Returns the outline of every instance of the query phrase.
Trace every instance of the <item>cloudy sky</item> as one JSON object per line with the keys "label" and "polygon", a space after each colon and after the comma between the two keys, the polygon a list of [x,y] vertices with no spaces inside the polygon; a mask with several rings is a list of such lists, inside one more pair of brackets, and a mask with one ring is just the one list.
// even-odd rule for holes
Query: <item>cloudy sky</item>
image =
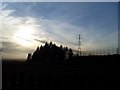
{"label": "cloudy sky", "polygon": [[33,53],[37,46],[44,45],[45,42],[49,42],[51,41],[57,44],[58,46],[62,44],[63,46],[67,46],[75,50],[77,49],[78,37],[79,34],[81,34],[82,50],[92,50],[110,48],[112,47],[117,48],[118,46],[118,7],[116,2],[105,2],[107,3],[94,2],[88,3],[90,2],[82,3],[84,2],[70,3],[71,2],[66,3],[62,3],[58,2],[54,3],[50,3],[46,2],[46,3],[40,2],[34,3],[36,2],[12,2],[6,3],[8,2],[3,2],[2,5],[2,12],[0,16],[2,19],[2,29],[0,32],[3,34],[0,37],[2,40],[2,49],[0,49],[2,53],[3,58],[26,58],[28,53]]}

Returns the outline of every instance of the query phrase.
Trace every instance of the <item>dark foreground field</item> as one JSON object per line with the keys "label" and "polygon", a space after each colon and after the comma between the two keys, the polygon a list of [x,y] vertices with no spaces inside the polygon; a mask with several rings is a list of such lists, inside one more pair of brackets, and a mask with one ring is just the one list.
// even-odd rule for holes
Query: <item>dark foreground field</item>
{"label": "dark foreground field", "polygon": [[2,66],[3,66],[2,70],[3,78],[2,77],[3,83],[3,89],[8,88],[92,88],[101,88],[105,87],[109,88],[111,87],[116,88],[120,86],[120,63],[119,56],[115,55],[117,56],[92,56],[80,57],[75,60],[63,62],[43,62],[39,63],[31,62],[18,62],[14,61],[10,62],[6,61],[3,60],[3,62]]}

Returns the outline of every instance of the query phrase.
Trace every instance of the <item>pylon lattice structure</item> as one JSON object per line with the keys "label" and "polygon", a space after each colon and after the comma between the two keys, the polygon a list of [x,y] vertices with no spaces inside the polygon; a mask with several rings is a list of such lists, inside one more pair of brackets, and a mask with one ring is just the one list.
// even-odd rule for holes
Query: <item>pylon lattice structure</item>
{"label": "pylon lattice structure", "polygon": [[79,37],[78,46],[78,55],[82,56],[80,55],[82,55],[81,43],[81,37],[79,33]]}

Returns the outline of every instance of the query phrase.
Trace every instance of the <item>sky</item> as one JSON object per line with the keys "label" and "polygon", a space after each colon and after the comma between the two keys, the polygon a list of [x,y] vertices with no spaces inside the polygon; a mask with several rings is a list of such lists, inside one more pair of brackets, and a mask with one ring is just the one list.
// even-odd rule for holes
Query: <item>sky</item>
{"label": "sky", "polygon": [[[119,0],[44,0],[44,2],[74,2],[72,1],[77,2],[119,2]],[[11,0],[10,2],[43,2],[43,0]],[[4,2],[8,2],[10,1],[8,0],[0,0]]]}
{"label": "sky", "polygon": [[45,42],[49,42],[51,41],[57,45],[61,45],[66,46],[75,50],[77,50],[79,37],[78,37],[80,33],[81,37],[81,46],[83,51],[102,49],[115,48],[119,47],[118,46],[118,6],[117,2],[65,2],[67,3],[59,2],[28,2],[3,2],[2,5],[2,11],[0,15],[2,19],[2,29],[0,32],[2,34],[0,37],[2,40],[2,48],[0,49],[2,56],[2,58],[15,58],[24,59],[26,58],[28,53],[33,53],[37,46],[44,45]]}

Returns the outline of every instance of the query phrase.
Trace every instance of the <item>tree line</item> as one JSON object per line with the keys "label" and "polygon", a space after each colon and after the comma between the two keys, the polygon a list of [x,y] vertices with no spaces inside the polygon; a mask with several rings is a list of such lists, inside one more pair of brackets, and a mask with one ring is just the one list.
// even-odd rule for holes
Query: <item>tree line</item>
{"label": "tree line", "polygon": [[33,54],[34,55],[28,54],[27,61],[40,62],[61,62],[67,60],[72,60],[73,56],[73,52],[71,48],[65,47],[61,46],[63,45],[57,46],[58,45],[51,43],[53,42],[48,43],[46,42],[44,46],[41,45],[40,47],[38,46]]}

